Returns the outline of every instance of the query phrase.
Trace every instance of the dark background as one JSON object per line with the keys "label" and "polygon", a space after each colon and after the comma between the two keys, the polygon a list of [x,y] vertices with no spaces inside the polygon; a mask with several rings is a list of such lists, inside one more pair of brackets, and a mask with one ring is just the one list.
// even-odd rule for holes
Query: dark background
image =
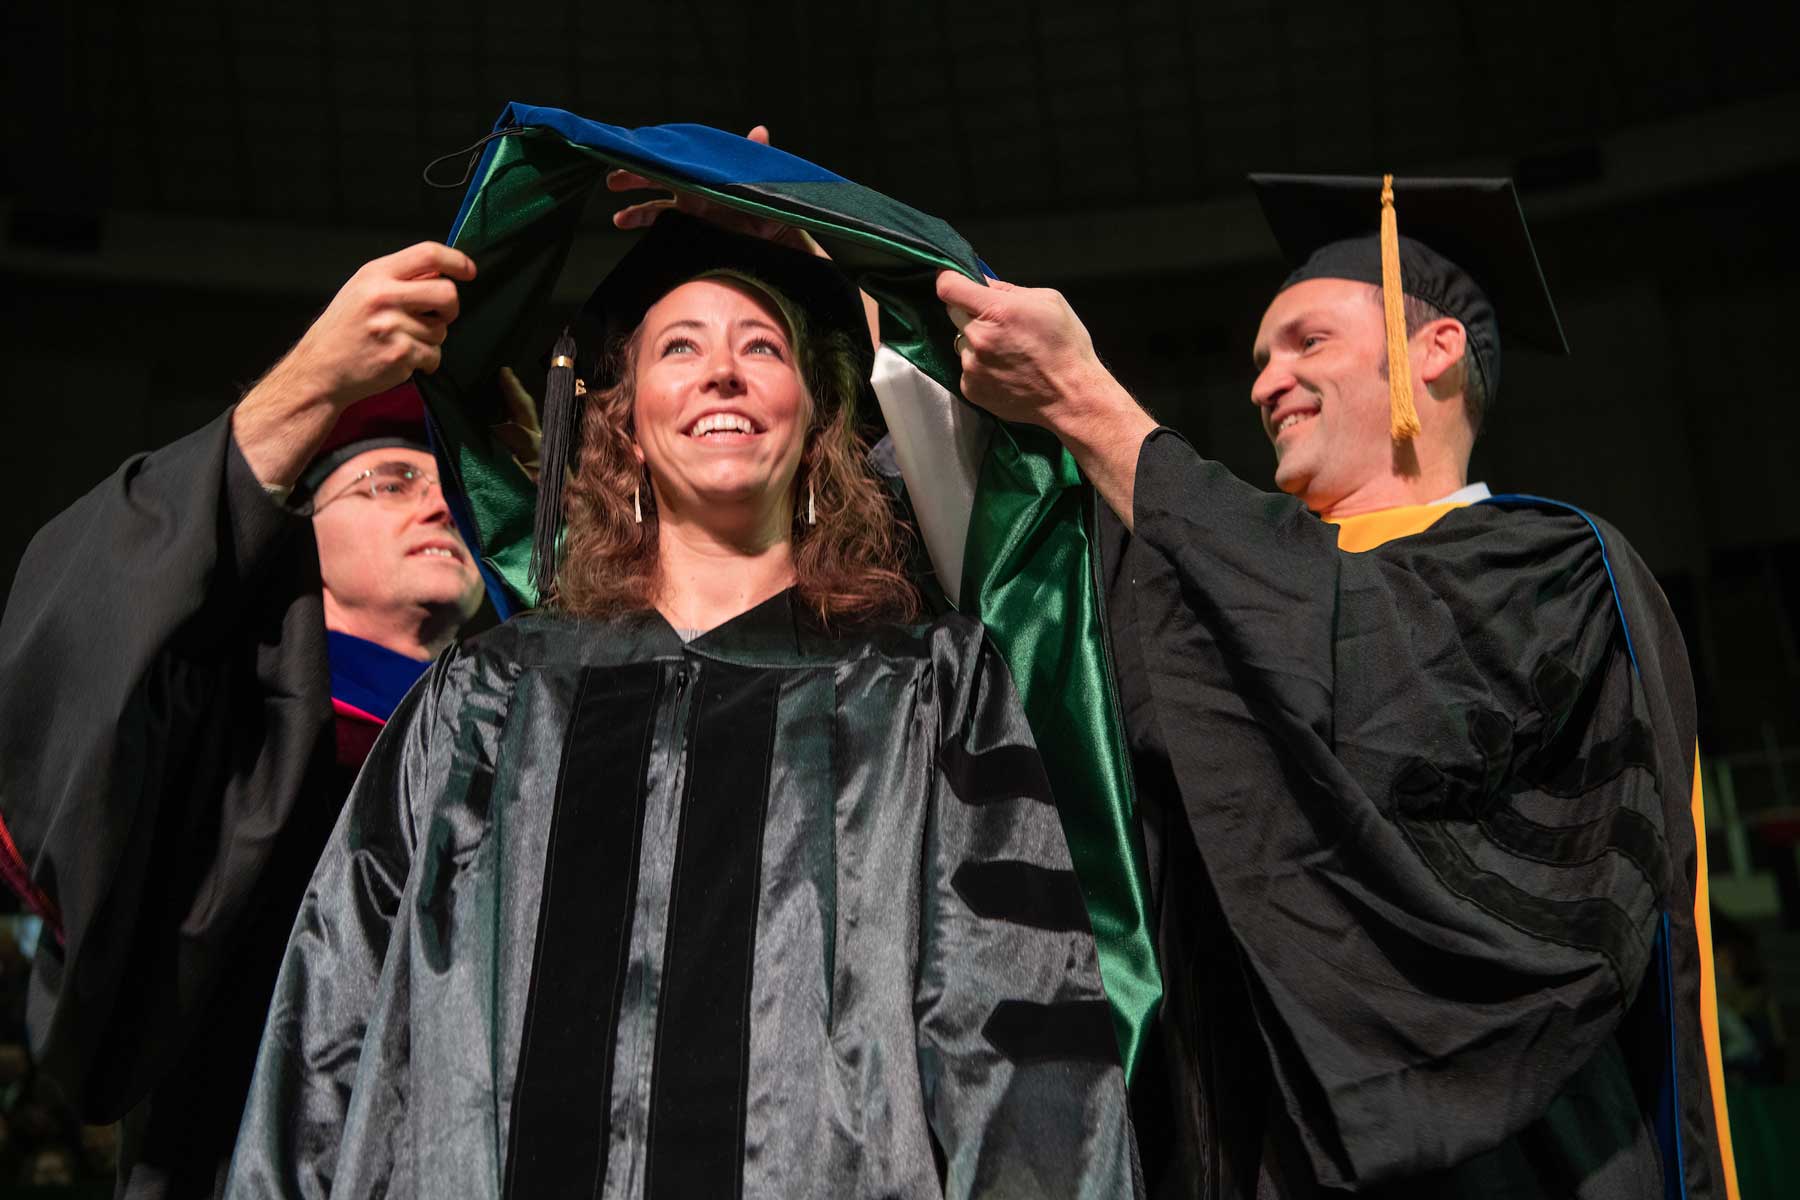
{"label": "dark background", "polygon": [[[951,220],[1004,279],[1063,288],[1121,378],[1157,413],[1247,480],[1269,487],[1271,455],[1248,403],[1250,338],[1283,272],[1242,178],[1248,170],[1515,176],[1574,353],[1563,360],[1508,346],[1504,381],[1471,477],[1588,506],[1624,529],[1657,571],[1685,629],[1704,707],[1715,906],[1743,923],[1775,1013],[1800,1018],[1800,800],[1800,517],[1791,501],[1800,432],[1794,381],[1800,242],[1792,216],[1800,173],[1799,7],[1670,1],[1366,3],[804,4],[252,4],[209,2],[6,5],[1,30],[9,92],[0,169],[0,370],[6,405],[0,476],[0,583],[7,582],[32,531],[131,453],[167,441],[213,417],[288,345],[360,261],[447,230],[460,194],[423,185],[423,164],[480,137],[508,99],[562,107],[618,125],[697,121],[739,131],[766,121],[780,146]],[[619,245],[597,209],[578,247],[568,299],[598,275]]]}

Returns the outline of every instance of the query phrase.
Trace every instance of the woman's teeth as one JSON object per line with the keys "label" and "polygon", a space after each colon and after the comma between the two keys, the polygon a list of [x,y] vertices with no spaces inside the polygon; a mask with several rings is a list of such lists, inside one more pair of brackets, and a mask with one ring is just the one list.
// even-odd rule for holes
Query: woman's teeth
{"label": "woman's teeth", "polygon": [[452,551],[438,547],[426,547],[416,552],[422,555],[428,555],[445,557],[454,559],[456,556]]}
{"label": "woman's teeth", "polygon": [[755,428],[748,418],[735,414],[710,414],[699,419],[690,430],[690,436],[701,437],[717,432],[735,432],[747,434],[755,434]]}

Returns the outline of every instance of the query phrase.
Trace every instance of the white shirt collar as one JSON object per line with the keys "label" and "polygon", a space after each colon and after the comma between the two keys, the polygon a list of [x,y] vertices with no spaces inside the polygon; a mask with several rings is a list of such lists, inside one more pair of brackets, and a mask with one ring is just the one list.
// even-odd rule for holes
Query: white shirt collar
{"label": "white shirt collar", "polygon": [[1492,494],[1487,483],[1477,481],[1429,503],[1436,504],[1457,503],[1467,504],[1490,498]]}

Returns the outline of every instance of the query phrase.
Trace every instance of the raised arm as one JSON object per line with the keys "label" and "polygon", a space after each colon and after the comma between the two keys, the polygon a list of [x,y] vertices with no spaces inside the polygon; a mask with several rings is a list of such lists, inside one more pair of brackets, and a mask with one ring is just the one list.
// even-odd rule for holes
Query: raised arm
{"label": "raised arm", "polygon": [[475,264],[462,252],[435,242],[423,242],[365,264],[348,280],[295,346],[251,388],[230,417],[233,437],[257,480],[275,491],[292,486],[349,404],[397,386],[417,371],[428,374],[436,371],[449,324],[458,314],[456,282],[474,279]]}
{"label": "raised arm", "polygon": [[[230,412],[175,444],[137,456],[39,532],[22,560],[0,630],[0,872],[53,927],[38,963],[30,1019],[38,1061],[92,1121],[111,1121],[142,1098],[200,1020],[246,914],[293,904],[302,879],[267,879],[272,860],[313,861],[342,789],[320,752],[330,712],[318,562],[310,525],[276,504],[347,405],[435,364],[446,326],[456,313],[455,280],[473,275],[465,254],[424,242],[361,267],[295,346]],[[127,978],[140,994],[119,1002]]]}

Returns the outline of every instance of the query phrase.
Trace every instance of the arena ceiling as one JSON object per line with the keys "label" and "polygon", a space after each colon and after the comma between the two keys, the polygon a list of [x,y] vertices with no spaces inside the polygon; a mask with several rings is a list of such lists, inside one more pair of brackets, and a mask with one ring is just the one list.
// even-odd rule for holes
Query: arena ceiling
{"label": "arena ceiling", "polygon": [[454,210],[455,196],[421,184],[424,163],[475,140],[509,99],[563,107],[623,126],[689,119],[735,130],[765,120],[781,145],[928,210],[977,226],[1151,210],[1237,197],[1247,169],[1418,171],[1479,165],[1516,172],[1525,188],[1583,187],[1605,175],[1608,139],[1696,114],[1753,104],[1792,88],[1796,18],[1692,1],[1401,4],[1235,0],[1185,4],[877,3],[477,3],[287,4],[178,1],[6,7],[10,87],[5,185],[15,249],[79,243],[87,220],[118,213],[296,227],[437,232]]}

